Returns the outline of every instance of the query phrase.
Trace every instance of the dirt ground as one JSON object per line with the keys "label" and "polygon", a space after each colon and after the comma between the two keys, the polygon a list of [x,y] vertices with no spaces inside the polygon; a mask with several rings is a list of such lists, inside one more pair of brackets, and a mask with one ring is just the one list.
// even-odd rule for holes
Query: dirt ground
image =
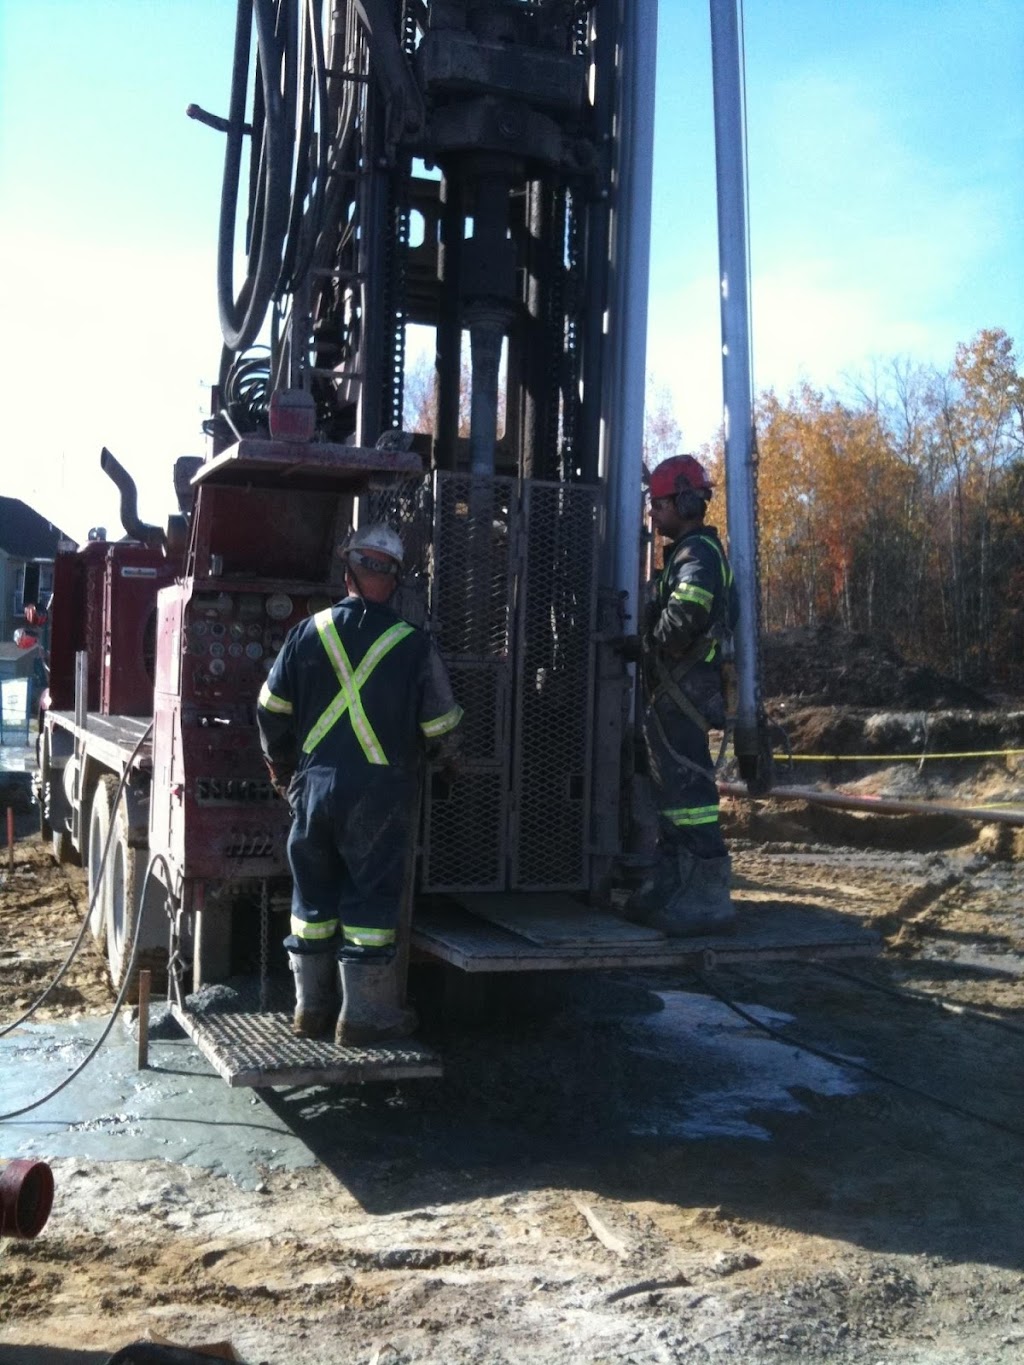
{"label": "dirt ground", "polygon": [[[124,1343],[151,1333],[187,1346],[227,1339],[250,1365],[433,1362],[741,1362],[745,1365],[993,1365],[1024,1360],[1024,849],[1019,831],[953,819],[863,816],[792,804],[734,802],[727,809],[739,898],[821,905],[876,927],[885,942],[879,957],[828,964],[772,963],[693,976],[578,978],[543,1016],[429,1025],[446,1061],[444,1081],[264,1097],[318,1158],[308,1170],[269,1170],[255,1190],[203,1170],[171,1164],[54,1160],[60,1211],[34,1242],[0,1242],[0,1364],[65,1365],[100,1361]],[[794,1059],[807,1047],[845,1062],[851,1084],[829,1093],[793,1085],[789,1107],[766,1103],[746,1116],[758,1131],[703,1137],[686,1129],[704,1024],[672,1059],[628,1047],[630,1015],[649,1020],[681,998],[703,998],[737,1022],[717,997],[743,1005],[737,1037],[757,1043],[763,1021],[783,1035]],[[86,908],[83,873],[54,865],[36,837],[22,837],[0,893],[0,1022],[16,1017],[61,963]],[[101,960],[90,945],[37,1020],[108,1011],[112,1000]],[[634,1118],[655,1096],[681,1120],[639,1132]],[[993,799],[999,784],[980,769],[951,796]],[[1019,776],[1009,759],[1003,766],[1003,797]],[[906,779],[873,771],[875,786]]]}

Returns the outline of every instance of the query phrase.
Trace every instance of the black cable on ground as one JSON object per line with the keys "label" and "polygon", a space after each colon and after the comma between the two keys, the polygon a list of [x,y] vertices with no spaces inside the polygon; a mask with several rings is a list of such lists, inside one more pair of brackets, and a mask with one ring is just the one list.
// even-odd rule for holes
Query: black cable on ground
{"label": "black cable on ground", "polygon": [[155,865],[162,861],[169,884],[170,871],[164,854],[156,853],[150,857],[140,891],[139,902],[139,914],[128,964],[123,973],[123,980],[110,1016],[100,1036],[82,1062],[60,1083],[45,1095],[14,1111],[0,1114],[0,1122],[16,1118],[41,1106],[64,1090],[85,1068],[94,1058],[110,1033],[117,1019],[127,993],[132,983],[141,937],[140,933],[146,900],[146,890]]}
{"label": "black cable on ground", "polygon": [[[86,913],[77,937],[65,961],[54,978],[44,991],[22,1015],[12,1022],[0,1027],[1,1038],[28,1020],[44,1002],[62,979],[82,946],[97,897],[101,888],[115,826],[111,819],[95,880],[93,893],[89,898]],[[112,811],[116,810],[117,805],[128,779],[132,764],[152,732],[153,726],[151,721],[127,760],[111,805]]]}
{"label": "black cable on ground", "polygon": [[862,1063],[807,1043],[799,1041],[758,1019],[718,989],[702,974],[693,969],[692,975],[704,990],[752,1026],[790,1047],[818,1057],[840,1066],[856,1070],[894,1088],[929,1102],[957,1116],[970,1119],[1017,1138],[1024,1140],[1024,1130],[956,1104],[910,1085]]}
{"label": "black cable on ground", "polygon": [[999,1018],[973,1007],[960,1005],[944,997],[936,996],[902,987],[896,988],[814,959],[805,959],[801,964],[838,977],[889,996],[902,1002],[924,1005],[1001,1029],[1017,1036],[1024,1037],[1024,1027]]}

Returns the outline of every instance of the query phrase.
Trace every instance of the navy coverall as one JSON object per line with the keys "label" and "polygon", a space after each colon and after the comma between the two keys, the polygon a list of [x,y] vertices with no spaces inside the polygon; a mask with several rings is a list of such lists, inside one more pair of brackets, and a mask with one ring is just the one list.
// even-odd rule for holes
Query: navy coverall
{"label": "navy coverall", "polygon": [[444,666],[429,637],[400,618],[391,608],[351,596],[292,628],[260,693],[257,714],[263,752],[278,782],[289,782],[288,799],[294,815],[287,850],[293,878],[291,933],[284,946],[296,953],[330,951],[350,956],[393,951],[416,803],[419,753],[423,744],[449,735],[462,719]]}
{"label": "navy coverall", "polygon": [[738,614],[738,598],[732,573],[715,527],[701,527],[680,537],[667,552],[662,573],[652,586],[641,639],[645,710],[644,729],[651,778],[658,812],[659,847],[669,856],[684,850],[699,858],[716,858],[728,853],[719,828],[719,800],[706,730],[726,724],[722,677],[722,646],[733,630]]}

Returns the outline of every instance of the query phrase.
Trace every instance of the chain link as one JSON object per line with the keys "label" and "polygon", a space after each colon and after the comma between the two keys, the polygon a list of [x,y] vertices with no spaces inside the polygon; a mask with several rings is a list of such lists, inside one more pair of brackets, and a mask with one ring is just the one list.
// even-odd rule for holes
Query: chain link
{"label": "chain link", "polygon": [[260,901],[260,972],[259,1009],[262,1014],[267,1011],[267,999],[269,979],[269,901],[268,882],[265,877],[261,882]]}

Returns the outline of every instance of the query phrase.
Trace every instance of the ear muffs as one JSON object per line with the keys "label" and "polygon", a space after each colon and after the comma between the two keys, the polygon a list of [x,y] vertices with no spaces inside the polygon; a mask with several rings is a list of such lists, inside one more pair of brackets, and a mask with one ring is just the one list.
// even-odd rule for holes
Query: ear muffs
{"label": "ear muffs", "polygon": [[706,499],[702,494],[691,488],[684,488],[676,494],[675,504],[677,512],[680,517],[687,520],[703,517],[706,507]]}

